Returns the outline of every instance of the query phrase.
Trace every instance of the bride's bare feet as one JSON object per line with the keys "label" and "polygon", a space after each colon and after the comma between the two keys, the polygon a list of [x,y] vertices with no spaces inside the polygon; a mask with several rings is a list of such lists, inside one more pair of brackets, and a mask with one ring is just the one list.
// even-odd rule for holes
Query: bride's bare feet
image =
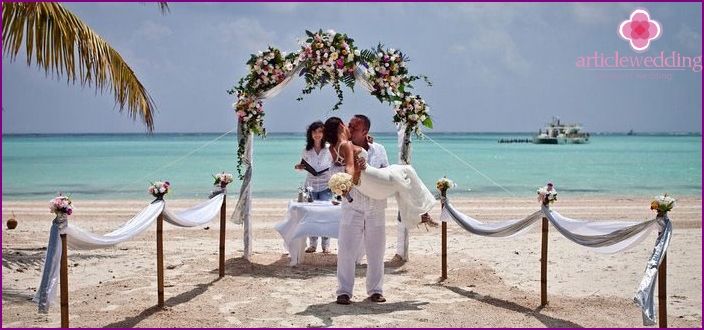
{"label": "bride's bare feet", "polygon": [[439,226],[439,223],[433,220],[428,213],[426,213],[421,216],[421,221],[420,223],[430,227],[433,228],[435,228]]}

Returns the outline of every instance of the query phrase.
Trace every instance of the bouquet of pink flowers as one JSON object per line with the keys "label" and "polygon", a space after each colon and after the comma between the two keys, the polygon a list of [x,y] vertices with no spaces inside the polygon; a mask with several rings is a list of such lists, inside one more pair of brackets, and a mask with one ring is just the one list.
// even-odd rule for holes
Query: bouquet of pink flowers
{"label": "bouquet of pink flowers", "polygon": [[60,195],[51,200],[50,205],[50,211],[58,216],[58,215],[63,214],[72,215],[72,201],[66,196]]}
{"label": "bouquet of pink flowers", "polygon": [[401,99],[394,102],[394,108],[395,114],[393,118],[394,122],[406,125],[406,130],[411,130],[418,134],[420,133],[420,124],[421,124],[429,128],[433,127],[432,121],[428,113],[429,112],[429,108],[423,99],[419,96],[407,92],[402,95]]}
{"label": "bouquet of pink flowers", "polygon": [[538,197],[538,201],[543,204],[546,205],[554,203],[557,199],[557,192],[554,188],[553,184],[549,182],[546,186],[537,190]]}
{"label": "bouquet of pink flowers", "polygon": [[218,185],[222,188],[225,188],[225,186],[233,181],[233,178],[232,174],[223,172],[213,176],[215,180],[213,185]]}
{"label": "bouquet of pink flowers", "polygon": [[350,38],[345,34],[336,33],[333,29],[326,32],[320,30],[317,32],[306,31],[308,38],[301,45],[299,61],[305,65],[301,73],[305,77],[306,87],[302,90],[303,94],[310,94],[316,87],[321,88],[327,84],[331,84],[335,90],[338,97],[338,102],[334,105],[332,110],[337,110],[342,103],[342,91],[339,84],[343,83],[350,88],[353,89],[355,81],[354,74],[360,53],[358,49],[354,46],[354,40]]}
{"label": "bouquet of pink flowers", "polygon": [[168,194],[170,190],[169,188],[170,184],[168,181],[163,182],[161,181],[158,181],[154,182],[150,182],[151,184],[148,189],[148,193],[157,198],[162,197],[164,196],[162,195]]}

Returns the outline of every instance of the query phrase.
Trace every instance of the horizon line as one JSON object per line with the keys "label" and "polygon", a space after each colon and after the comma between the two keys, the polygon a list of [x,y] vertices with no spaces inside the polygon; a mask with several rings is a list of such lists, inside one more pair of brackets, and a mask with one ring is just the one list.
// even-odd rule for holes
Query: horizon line
{"label": "horizon line", "polygon": [[[143,134],[148,135],[171,134],[222,134],[226,132],[211,131],[207,132],[172,131],[172,132],[86,132],[65,132],[43,133],[34,132],[12,133],[2,133],[2,136],[19,135],[117,135],[121,134],[128,135],[139,135]],[[702,131],[643,131],[626,130],[622,131],[613,131],[587,132],[592,135],[609,134],[629,134],[655,135],[659,134],[674,135],[701,135]],[[435,132],[423,132],[423,134],[524,134],[535,135],[534,131],[487,131],[437,131]],[[273,132],[267,132],[267,135],[274,134],[303,134],[299,131],[277,131]],[[396,134],[396,131],[376,131],[370,133],[370,135],[379,134]],[[236,135],[236,132],[231,133]]]}

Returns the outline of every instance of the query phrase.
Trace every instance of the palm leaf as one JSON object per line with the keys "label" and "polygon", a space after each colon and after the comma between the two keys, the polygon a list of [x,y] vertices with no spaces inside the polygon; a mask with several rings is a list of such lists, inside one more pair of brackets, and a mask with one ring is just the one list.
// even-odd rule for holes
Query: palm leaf
{"label": "palm leaf", "polygon": [[[114,49],[100,36],[74,14],[58,3],[50,2],[29,3],[25,2],[4,2],[2,6],[3,54],[14,61],[24,42],[27,58],[27,65],[31,66],[33,59],[36,65],[44,69],[46,75],[55,74],[60,77],[65,75],[69,83],[75,83],[79,79],[81,85],[95,87],[97,91],[103,92],[107,89],[111,89],[120,112],[125,110],[132,119],[141,118],[151,132],[154,128],[153,116],[156,108],[153,100],[137,77],[118,52]],[[166,3],[159,3],[163,13],[169,9]]]}

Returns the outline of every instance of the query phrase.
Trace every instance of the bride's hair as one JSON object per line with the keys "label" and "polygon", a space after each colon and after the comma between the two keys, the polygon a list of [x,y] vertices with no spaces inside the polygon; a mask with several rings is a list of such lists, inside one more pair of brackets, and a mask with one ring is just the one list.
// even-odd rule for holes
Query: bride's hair
{"label": "bride's hair", "polygon": [[338,141],[339,125],[344,123],[339,117],[331,117],[326,120],[324,124],[323,135],[323,142],[327,142],[332,146],[336,144]]}

